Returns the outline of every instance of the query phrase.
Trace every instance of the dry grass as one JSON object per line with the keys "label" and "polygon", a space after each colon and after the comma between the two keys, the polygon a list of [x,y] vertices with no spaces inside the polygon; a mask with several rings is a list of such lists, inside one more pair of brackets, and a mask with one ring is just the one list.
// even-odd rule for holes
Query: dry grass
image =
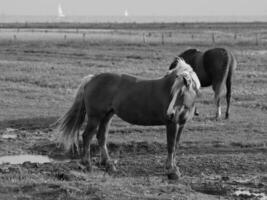
{"label": "dry grass", "polygon": [[[220,35],[219,44],[232,50],[238,61],[238,68],[234,77],[231,121],[213,121],[215,109],[213,103],[213,94],[210,88],[202,89],[202,96],[198,101],[198,105],[201,115],[190,122],[181,138],[181,146],[178,165],[185,176],[177,182],[169,182],[162,174],[166,153],[165,147],[166,139],[164,127],[150,127],[134,126],[124,122],[115,117],[112,123],[110,133],[110,147],[113,158],[119,158],[119,173],[115,176],[104,175],[97,167],[93,173],[89,174],[74,162],[25,166],[0,166],[0,197],[7,199],[23,198],[27,199],[42,198],[59,199],[83,199],[87,198],[102,199],[167,199],[174,197],[187,199],[216,199],[220,195],[231,199],[234,181],[234,177],[253,176],[261,177],[266,171],[266,146],[267,92],[266,87],[267,73],[266,69],[267,55],[264,44],[256,45],[254,38],[255,32],[262,33],[261,38],[265,38],[265,27],[242,28],[242,23],[238,28],[228,29],[216,26],[210,28],[194,26],[180,30],[163,28],[166,33],[173,32],[172,37],[166,38],[165,43],[161,45],[161,30],[155,29],[149,30],[152,34],[145,45],[142,40],[143,30],[127,30],[98,35],[98,32],[86,35],[85,41],[78,35],[73,35],[64,40],[64,33],[42,33],[40,38],[37,31],[33,33],[15,32],[0,35],[0,135],[6,127],[20,128],[18,139],[5,141],[0,138],[0,155],[28,153],[45,154],[51,156],[65,155],[57,146],[55,141],[56,133],[49,129],[49,125],[71,105],[74,92],[80,81],[85,75],[104,72],[127,73],[148,78],[155,78],[165,74],[174,56],[188,48],[196,47],[202,50],[212,47],[210,34],[215,31]],[[212,177],[225,176],[230,177],[230,182],[223,182]],[[252,184],[254,188],[266,189],[266,181],[261,181],[262,187]],[[237,40],[232,39],[236,31],[241,35]],[[14,41],[13,34],[18,35]],[[209,197],[205,194],[216,194]]]}

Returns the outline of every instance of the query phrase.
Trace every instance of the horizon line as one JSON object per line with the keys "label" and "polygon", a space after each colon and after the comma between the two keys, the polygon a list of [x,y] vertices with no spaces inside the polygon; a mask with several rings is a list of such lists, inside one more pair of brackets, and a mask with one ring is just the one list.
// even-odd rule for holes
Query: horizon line
{"label": "horizon line", "polygon": [[[160,15],[135,15],[133,14],[128,16],[129,17],[196,17],[200,16],[205,17],[215,17],[213,16],[222,17],[230,17],[234,16],[238,17],[247,16],[252,17],[267,16],[267,14],[227,14],[204,14],[206,15],[198,14],[191,14],[173,15],[164,15],[166,14]],[[69,14],[65,16],[74,17],[90,16],[95,17],[109,17],[111,16],[118,17],[125,16],[122,14],[111,14],[107,15],[95,14],[91,15],[93,14]],[[23,16],[34,17],[34,16],[38,17],[42,16],[43,17],[58,16],[55,14],[48,15],[36,14],[10,14],[0,13],[0,16]]]}

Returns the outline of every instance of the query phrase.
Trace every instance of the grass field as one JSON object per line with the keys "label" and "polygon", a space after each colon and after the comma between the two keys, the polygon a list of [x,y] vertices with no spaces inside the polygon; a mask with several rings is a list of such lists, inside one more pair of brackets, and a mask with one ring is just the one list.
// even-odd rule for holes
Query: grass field
{"label": "grass field", "polygon": [[[139,26],[133,28],[105,29],[90,30],[84,29],[77,32],[76,28],[62,31],[55,29],[21,29],[0,29],[0,156],[23,154],[36,154],[46,155],[55,160],[50,163],[39,164],[27,163],[17,165],[0,164],[0,199],[229,199],[260,198],[267,195],[267,57],[266,41],[267,37],[267,25],[227,24],[220,25],[212,24],[194,24],[177,27],[172,24],[164,24],[164,28]],[[166,139],[164,127],[146,127],[131,125],[115,117],[111,126],[109,141],[109,147],[112,158],[118,159],[118,173],[110,175],[106,174],[97,165],[99,152],[93,145],[94,172],[88,173],[75,157],[71,162],[70,158],[56,142],[57,132],[49,127],[72,103],[75,90],[85,75],[106,72],[127,73],[146,78],[155,78],[165,74],[174,57],[188,48],[196,48],[203,50],[214,46],[222,46],[230,49],[237,58],[238,66],[234,76],[233,85],[232,111],[230,120],[214,121],[215,109],[211,88],[203,88],[201,97],[197,100],[200,115],[189,122],[181,138],[177,161],[183,176],[177,181],[168,181],[163,172],[163,168],[166,156]],[[8,131],[17,137],[8,139],[3,137]],[[252,193],[236,195],[241,190]],[[215,32],[215,43],[211,37]],[[14,128],[11,132],[8,128]]]}

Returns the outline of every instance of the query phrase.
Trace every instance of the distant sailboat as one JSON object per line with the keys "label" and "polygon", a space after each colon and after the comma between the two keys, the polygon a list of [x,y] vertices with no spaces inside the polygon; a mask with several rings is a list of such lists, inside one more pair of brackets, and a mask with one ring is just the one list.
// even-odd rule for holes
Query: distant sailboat
{"label": "distant sailboat", "polygon": [[128,13],[127,8],[124,13],[125,17],[128,17],[129,14]]}
{"label": "distant sailboat", "polygon": [[60,18],[64,18],[65,16],[65,14],[64,14],[60,3],[58,6],[58,17]]}

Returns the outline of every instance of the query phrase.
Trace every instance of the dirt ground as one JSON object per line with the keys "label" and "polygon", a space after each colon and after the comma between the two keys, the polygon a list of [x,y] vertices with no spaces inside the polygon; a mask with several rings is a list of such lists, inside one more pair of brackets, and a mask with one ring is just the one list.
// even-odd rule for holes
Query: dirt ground
{"label": "dirt ground", "polygon": [[[7,34],[1,35],[0,48],[0,199],[6,200],[54,199],[177,199],[267,199],[267,55],[266,44],[235,42],[228,44],[222,43],[212,45],[228,47],[238,59],[238,67],[234,76],[231,115],[229,120],[214,120],[215,108],[213,101],[213,94],[210,88],[203,88],[201,97],[197,100],[200,116],[196,116],[188,123],[182,136],[176,160],[182,174],[179,180],[168,180],[164,173],[164,165],[167,153],[165,127],[145,127],[128,124],[115,117],[111,125],[108,148],[113,159],[117,160],[117,172],[108,175],[99,165],[99,152],[95,140],[92,146],[93,171],[89,172],[80,164],[78,155],[74,156],[66,153],[58,141],[58,132],[50,126],[71,104],[75,90],[84,75],[109,71],[120,73],[128,73],[143,77],[156,78],[165,74],[174,56],[186,49],[194,47],[204,50],[212,46],[210,40],[192,42],[191,33],[198,34],[197,27],[189,30],[189,44],[175,40],[156,44],[142,43],[131,38],[132,33],[126,37],[124,32],[124,40],[116,40],[121,37],[115,34],[99,38],[94,36],[92,41],[87,37],[85,42],[77,38],[63,40],[56,37],[45,36],[38,40],[36,34],[31,41],[29,34],[17,33],[16,40]],[[1,158],[10,155],[30,155],[44,155],[50,162],[24,162],[20,164],[2,163]],[[266,32],[266,30],[252,28],[251,35],[255,32]],[[246,29],[238,29],[239,34],[248,34]],[[223,30],[228,34],[232,34],[231,30]],[[225,101],[223,101],[223,115],[225,108]],[[201,32],[210,33],[208,29]],[[175,34],[179,37],[179,32]]]}

